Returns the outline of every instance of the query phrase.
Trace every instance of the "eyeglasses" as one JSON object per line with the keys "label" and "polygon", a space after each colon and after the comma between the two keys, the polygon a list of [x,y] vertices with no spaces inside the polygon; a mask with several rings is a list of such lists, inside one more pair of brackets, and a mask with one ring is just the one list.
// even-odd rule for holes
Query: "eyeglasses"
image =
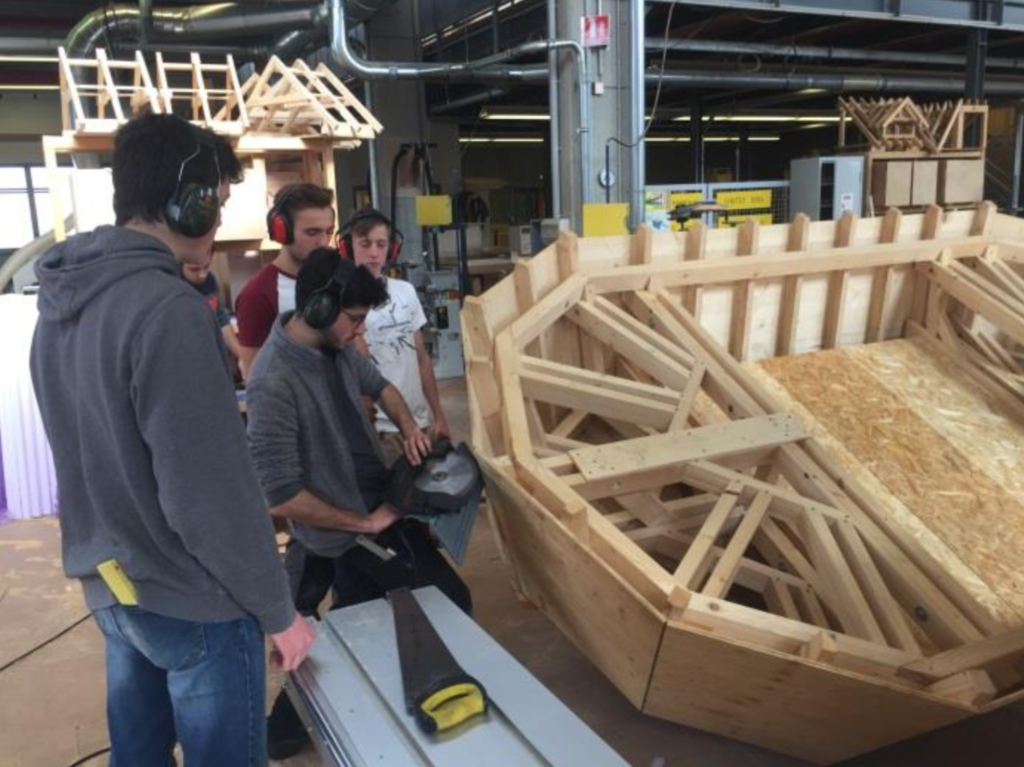
{"label": "eyeglasses", "polygon": [[345,315],[353,324],[356,329],[365,323],[367,318],[367,313],[355,314],[343,308],[340,312]]}

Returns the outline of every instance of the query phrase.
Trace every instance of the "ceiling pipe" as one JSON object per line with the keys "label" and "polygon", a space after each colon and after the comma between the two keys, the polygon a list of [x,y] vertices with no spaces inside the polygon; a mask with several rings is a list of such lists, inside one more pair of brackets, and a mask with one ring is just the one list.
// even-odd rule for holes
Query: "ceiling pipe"
{"label": "ceiling pipe", "polygon": [[[676,72],[667,72],[662,75],[657,72],[648,71],[645,78],[648,85],[657,83],[661,79],[664,85],[705,89],[734,88],[767,89],[791,91],[811,88],[837,92],[904,92],[963,93],[963,78],[848,74],[826,74],[740,73],[710,70],[687,70]],[[990,95],[1024,95],[1024,80],[1017,82],[1002,80],[994,81],[988,80],[986,84],[986,93]]]}
{"label": "ceiling pipe", "polygon": [[40,36],[24,37],[0,36],[0,55],[48,55],[55,56],[58,47],[64,43],[63,38],[56,38]]}
{"label": "ceiling pipe", "polygon": [[[788,45],[711,40],[669,40],[667,50],[700,53],[717,53],[774,57],[812,58],[817,59],[880,62],[892,62],[929,65],[958,66],[966,67],[966,55],[880,50],[855,49],[829,46]],[[1024,59],[1001,57],[988,57],[985,64],[990,68],[1024,69]],[[664,40],[647,38],[644,45],[649,50],[663,50]]]}
{"label": "ceiling pipe", "polygon": [[[502,61],[537,50],[529,44],[508,51],[503,59],[489,57],[485,60],[466,62],[405,62],[369,61],[358,56],[350,46],[344,5],[341,0],[330,0],[331,14],[331,42],[332,54],[339,65],[353,74],[367,80],[403,80],[496,81],[541,81],[547,78],[547,67],[543,65],[528,65],[522,66],[498,65],[497,61]],[[545,42],[542,50],[548,50]]]}
{"label": "ceiling pipe", "polygon": [[445,103],[432,108],[430,111],[430,117],[441,116],[465,107],[483,103],[495,98],[499,98],[508,94],[508,88],[501,86],[497,86],[480,91],[457,99],[451,100]]}
{"label": "ceiling pipe", "polygon": [[566,49],[576,54],[580,117],[578,130],[581,174],[582,178],[581,195],[584,203],[589,202],[590,159],[589,142],[589,80],[585,51],[578,42],[571,40],[536,41],[527,43],[481,59],[465,62],[373,62],[359,57],[350,46],[343,0],[330,0],[331,12],[331,49],[336,62],[351,73],[368,80],[393,80],[492,81],[534,82],[547,80],[549,68],[545,65],[514,66],[506,63],[519,56],[535,53],[547,53],[553,50]]}
{"label": "ceiling pipe", "polygon": [[[149,42],[217,40],[276,33],[282,30],[309,30],[326,24],[326,6],[322,3],[300,6],[291,3],[254,5],[243,3],[220,3],[215,5],[195,5],[178,8],[153,8],[146,19]],[[128,4],[117,4],[99,8],[88,14],[71,30],[64,44],[71,58],[89,57],[109,39],[138,41],[142,38],[143,9]]]}

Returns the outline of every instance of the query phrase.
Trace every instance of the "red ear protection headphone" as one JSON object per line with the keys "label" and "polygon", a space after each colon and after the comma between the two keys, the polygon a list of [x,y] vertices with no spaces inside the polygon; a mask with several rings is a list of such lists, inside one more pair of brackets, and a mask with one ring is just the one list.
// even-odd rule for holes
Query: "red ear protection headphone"
{"label": "red ear protection headphone", "polygon": [[291,244],[294,240],[294,225],[290,214],[287,209],[287,205],[301,185],[293,184],[283,187],[278,193],[273,206],[267,213],[266,220],[268,235],[271,240],[283,245]]}
{"label": "red ear protection headphone", "polygon": [[371,208],[367,208],[357,212],[344,224],[339,233],[339,254],[346,259],[354,259],[354,253],[352,239],[353,227],[361,221],[374,221],[387,226],[390,234],[388,248],[387,263],[395,262],[400,254],[404,238],[402,234],[393,224],[389,218],[379,211]]}

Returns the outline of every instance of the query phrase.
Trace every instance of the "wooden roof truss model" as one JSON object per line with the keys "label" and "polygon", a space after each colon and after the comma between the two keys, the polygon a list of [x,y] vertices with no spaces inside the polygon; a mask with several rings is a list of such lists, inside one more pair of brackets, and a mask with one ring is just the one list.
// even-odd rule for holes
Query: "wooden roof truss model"
{"label": "wooden roof truss model", "polygon": [[633,236],[578,239],[568,233],[481,297],[466,301],[463,320],[475,450],[484,468],[499,541],[513,567],[517,587],[548,614],[638,708],[653,714],[828,764],[1022,697],[1024,626],[998,619],[860,484],[844,470],[808,429],[753,378],[742,360],[898,337],[907,331],[953,351],[979,383],[1024,419],[1024,385],[1020,349],[1024,342],[1024,227],[987,204],[977,211],[944,214],[937,206],[912,217],[891,209],[883,218],[813,223],[801,214],[791,225],[760,227],[752,219],[736,230],[693,229],[684,233],[655,233],[645,225]]}
{"label": "wooden roof truss model", "polygon": [[[884,99],[839,98],[840,126],[839,144],[841,148],[853,143],[847,135],[848,123],[859,133],[868,149],[874,152],[919,152],[929,156],[984,152],[987,133],[988,106],[959,100],[918,105],[909,96]],[[977,124],[980,144],[970,145],[968,128],[973,122]]]}

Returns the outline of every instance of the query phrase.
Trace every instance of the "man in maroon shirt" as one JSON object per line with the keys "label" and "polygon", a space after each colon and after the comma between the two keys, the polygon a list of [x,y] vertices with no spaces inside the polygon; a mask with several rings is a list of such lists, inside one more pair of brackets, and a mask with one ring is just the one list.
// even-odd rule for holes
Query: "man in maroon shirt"
{"label": "man in maroon shirt", "polygon": [[330,245],[335,231],[335,217],[332,191],[312,184],[303,183],[284,186],[275,195],[274,204],[267,216],[268,235],[282,246],[278,256],[249,280],[237,298],[236,307],[241,372],[245,378],[256,355],[268,336],[279,313],[295,309],[295,280],[299,270],[312,250]]}

